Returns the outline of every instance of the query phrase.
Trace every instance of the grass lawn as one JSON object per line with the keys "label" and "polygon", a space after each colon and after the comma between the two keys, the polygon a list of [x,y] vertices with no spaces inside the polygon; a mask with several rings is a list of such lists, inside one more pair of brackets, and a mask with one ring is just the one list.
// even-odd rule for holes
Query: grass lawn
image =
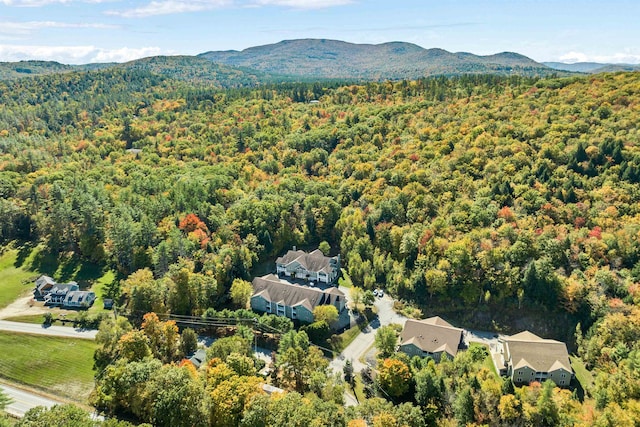
{"label": "grass lawn", "polygon": [[579,357],[575,356],[570,356],[570,361],[576,377],[583,389],[588,392],[590,390],[591,390],[594,383],[594,379],[592,373],[587,370],[583,362]]}
{"label": "grass lawn", "polygon": [[34,315],[27,315],[10,317],[5,319],[4,320],[16,322],[36,324],[40,324],[44,323],[44,315],[40,314],[36,314]]}
{"label": "grass lawn", "polygon": [[364,390],[364,386],[360,375],[355,373],[354,379],[355,385],[353,390],[350,385],[346,384],[346,392],[355,397],[358,402],[362,402],[366,400],[366,394]]}
{"label": "grass lawn", "polygon": [[342,352],[361,332],[360,328],[356,326],[347,330],[341,334],[337,336],[339,338],[334,341],[334,344],[331,349],[338,353]]}
{"label": "grass lawn", "polygon": [[60,395],[75,400],[85,401],[93,387],[93,354],[96,348],[96,343],[90,340],[61,338],[4,332],[0,332],[0,347],[11,351],[3,351],[0,360],[0,376],[9,380],[45,390],[55,395]]}
{"label": "grass lawn", "polygon": [[104,294],[108,285],[112,283],[115,279],[115,275],[113,271],[107,270],[104,274],[93,283],[91,289],[96,295],[96,299],[94,302],[93,306],[89,309],[89,313],[93,314],[105,311],[103,304],[104,298]]}
{"label": "grass lawn", "polygon": [[489,357],[488,355],[483,362],[482,367],[486,368],[488,370],[493,373],[496,379],[500,379],[500,376],[494,364],[490,353]]}
{"label": "grass lawn", "polygon": [[[0,308],[5,307],[21,296],[26,295],[34,288],[33,280],[38,274],[28,268],[29,263],[20,263],[19,259],[21,255],[19,249],[6,248],[0,254]],[[32,257],[34,250],[28,257]]]}
{"label": "grass lawn", "polygon": [[470,348],[475,347],[483,347],[488,351],[488,356],[483,360],[482,367],[487,369],[489,372],[493,373],[496,379],[500,379],[500,376],[493,362],[489,346],[483,343],[477,342],[470,342]]}

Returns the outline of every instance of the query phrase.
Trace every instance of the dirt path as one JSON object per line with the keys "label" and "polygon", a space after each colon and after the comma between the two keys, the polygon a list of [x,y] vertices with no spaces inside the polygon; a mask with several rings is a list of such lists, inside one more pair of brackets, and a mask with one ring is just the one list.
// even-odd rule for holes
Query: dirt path
{"label": "dirt path", "polygon": [[21,297],[16,300],[4,308],[0,310],[0,319],[5,319],[18,316],[33,315],[43,314],[50,311],[50,309],[33,301],[33,295],[28,295],[30,296]]}

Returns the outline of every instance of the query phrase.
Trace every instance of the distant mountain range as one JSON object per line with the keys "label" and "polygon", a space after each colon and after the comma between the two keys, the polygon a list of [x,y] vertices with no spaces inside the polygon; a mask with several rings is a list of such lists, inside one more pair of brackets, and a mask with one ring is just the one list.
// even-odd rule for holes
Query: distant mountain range
{"label": "distant mountain range", "polygon": [[545,62],[541,63],[549,67],[558,70],[573,72],[588,73],[594,74],[604,72],[629,71],[640,71],[640,65],[628,64],[613,64],[590,62],[565,63],[559,62]]}
{"label": "distant mountain range", "polygon": [[375,45],[367,44],[354,44],[341,41],[318,39],[300,39],[283,41],[275,44],[253,47],[240,51],[213,51],[198,55],[214,62],[234,66],[240,66],[265,72],[283,75],[312,76],[316,78],[332,78],[373,80],[396,79],[412,79],[435,75],[450,75],[487,73],[494,74],[547,75],[558,72],[517,53],[506,52],[488,56],[479,56],[468,53],[453,53],[440,49],[425,49],[414,44],[402,42],[394,42]]}
{"label": "distant mountain range", "polygon": [[242,51],[211,51],[195,56],[160,56],[145,58],[124,63],[69,65],[46,61],[24,61],[9,63],[0,63],[0,80],[13,80],[26,77],[47,74],[115,68],[130,70],[141,70],[181,80],[211,84],[222,88],[254,86],[258,84],[288,81],[306,81],[322,79],[334,79],[354,81],[377,81],[391,79],[413,79],[437,75],[486,74],[541,76],[612,71],[631,71],[640,70],[638,65],[587,63],[566,64],[557,62],[539,63],[518,53],[506,52],[485,56],[462,52],[454,53],[439,49],[426,49],[411,43],[393,42],[374,45],[370,44],[355,44],[342,41],[319,39],[299,39],[248,48]]}

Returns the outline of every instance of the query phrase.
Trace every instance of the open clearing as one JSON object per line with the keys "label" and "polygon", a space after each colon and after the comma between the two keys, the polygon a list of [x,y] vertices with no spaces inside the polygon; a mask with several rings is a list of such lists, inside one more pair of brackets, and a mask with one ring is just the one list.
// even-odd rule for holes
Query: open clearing
{"label": "open clearing", "polygon": [[96,348],[96,343],[90,340],[61,338],[4,332],[0,332],[0,347],[11,351],[3,351],[0,360],[0,376],[15,382],[42,389],[54,395],[63,396],[77,401],[85,402],[93,386],[93,354]]}
{"label": "open clearing", "polygon": [[42,251],[42,247],[24,247],[16,248],[9,246],[0,249],[0,319],[13,319],[30,318],[32,322],[36,322],[40,319],[42,314],[49,312],[58,318],[62,315],[66,316],[70,319],[75,318],[79,312],[74,310],[65,310],[61,308],[45,306],[42,301],[35,301],[32,296],[35,279],[42,274],[46,274],[61,282],[73,280],[77,281],[83,289],[92,289],[96,294],[96,300],[93,305],[88,311],[93,314],[105,311],[103,307],[104,294],[107,288],[114,280],[115,276],[112,270],[104,270],[98,265],[83,262],[71,257],[60,262]]}
{"label": "open clearing", "polygon": [[[16,249],[6,249],[0,256],[0,308],[4,308],[21,296],[27,295],[33,288],[33,280],[37,274],[27,268],[28,263],[19,263],[18,259],[20,255],[20,251]],[[21,266],[17,267],[18,263]]]}

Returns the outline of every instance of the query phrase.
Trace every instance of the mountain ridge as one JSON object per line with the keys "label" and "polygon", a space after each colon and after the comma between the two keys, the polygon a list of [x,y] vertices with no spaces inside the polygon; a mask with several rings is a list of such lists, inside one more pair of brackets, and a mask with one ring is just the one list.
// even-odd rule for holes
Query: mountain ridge
{"label": "mountain ridge", "polygon": [[187,81],[209,83],[222,88],[255,86],[264,83],[336,79],[354,81],[372,81],[414,79],[438,75],[486,74],[540,76],[570,73],[550,68],[516,52],[502,52],[490,55],[477,55],[467,52],[452,52],[439,48],[426,49],[413,43],[398,41],[375,44],[357,44],[339,40],[319,39],[293,39],[271,44],[251,47],[241,50],[210,51],[195,55],[155,56],[137,59],[122,63],[94,63],[78,65],[69,65],[51,61],[0,62],[0,80],[12,80],[46,74],[121,68],[141,70]]}
{"label": "mountain ridge", "polygon": [[466,52],[453,53],[439,48],[426,49],[408,42],[389,42],[378,44],[356,44],[338,40],[318,39],[295,39],[259,46],[255,46],[239,51],[232,50],[205,52],[197,56],[219,63],[235,66],[242,66],[266,72],[289,75],[309,75],[319,78],[403,79],[411,79],[441,74],[477,74],[481,73],[504,74],[548,75],[558,72],[523,55],[513,52],[503,52],[491,55],[481,56]]}
{"label": "mountain ridge", "polygon": [[557,62],[542,62],[542,64],[554,69],[563,71],[576,72],[595,74],[603,72],[628,71],[640,71],[640,64],[612,63],[584,62],[569,63]]}

